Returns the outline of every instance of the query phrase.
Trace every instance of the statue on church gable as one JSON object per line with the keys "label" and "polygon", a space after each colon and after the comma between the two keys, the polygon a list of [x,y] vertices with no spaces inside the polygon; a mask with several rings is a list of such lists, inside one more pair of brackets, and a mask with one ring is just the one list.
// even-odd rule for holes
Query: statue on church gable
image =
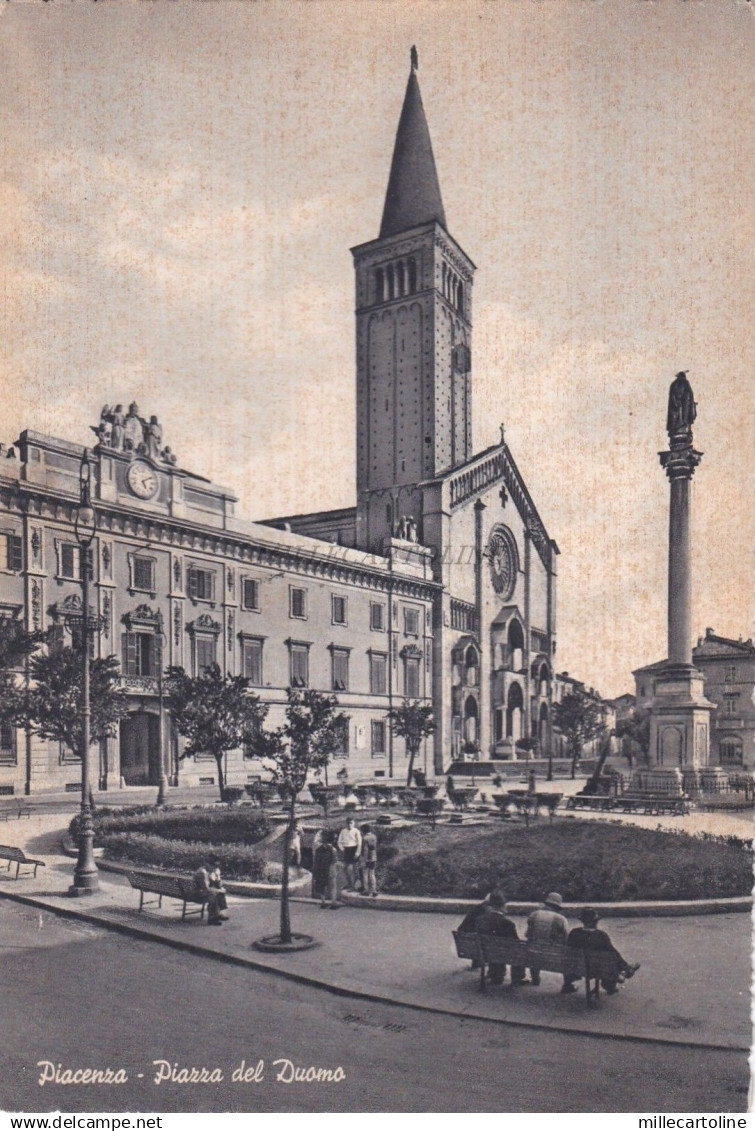
{"label": "statue on church gable", "polygon": [[691,386],[687,378],[686,370],[677,374],[669,389],[667,420],[667,430],[670,438],[688,433],[691,437],[691,427],[696,417],[696,404]]}

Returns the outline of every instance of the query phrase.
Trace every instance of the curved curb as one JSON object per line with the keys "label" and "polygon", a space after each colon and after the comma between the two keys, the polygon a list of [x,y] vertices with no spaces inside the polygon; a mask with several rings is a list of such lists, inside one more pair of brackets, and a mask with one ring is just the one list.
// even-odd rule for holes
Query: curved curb
{"label": "curved curb", "polygon": [[[751,912],[753,905],[753,896],[743,896],[700,900],[617,902],[600,904],[595,902],[563,903],[561,910],[566,917],[577,918],[582,908],[589,904],[598,911],[600,918],[626,918],[720,914],[736,912]],[[341,898],[345,905],[384,911],[409,911],[463,915],[480,904],[480,900],[464,900],[443,898],[388,895],[380,895],[375,899],[354,893],[343,892]],[[543,907],[542,902],[523,902],[507,901],[507,911],[514,915],[527,915]]]}
{"label": "curved curb", "polygon": [[329,982],[313,976],[270,965],[258,959],[208,950],[187,940],[156,935],[136,925],[121,923],[77,908],[53,907],[45,901],[26,895],[0,891],[0,897],[50,912],[65,918],[76,919],[144,941],[150,941],[189,953],[280,977],[292,982],[326,991],[336,996],[382,1004],[395,1005],[420,1012],[525,1029],[541,1032],[655,1046],[739,1053],[749,1053],[750,1045],[720,1044],[673,1040],[653,1035],[626,1034],[539,1023],[510,1018],[497,1018],[471,1010],[464,1012],[447,1007],[408,1001],[386,993],[371,992]]}
{"label": "curved curb", "polygon": [[[612,902],[600,904],[596,902],[564,903],[561,908],[566,917],[578,918],[580,910],[588,904],[597,910],[600,918],[680,917],[685,916],[752,912],[754,896],[748,896],[711,898],[701,900]],[[345,891],[341,895],[341,902],[350,907],[383,911],[435,913],[463,915],[480,904],[480,900],[392,895],[379,895],[376,899]],[[229,880],[225,884],[226,890],[232,894],[257,898],[280,898],[281,885]],[[310,888],[311,878],[309,874],[290,881],[289,894],[298,901],[308,901],[308,897],[302,894]],[[121,874],[136,870],[148,873],[152,870],[134,865],[123,865],[98,858],[96,862],[100,870]],[[524,902],[508,901],[507,906],[511,914],[523,916],[541,908],[543,902]],[[63,842],[63,850],[66,855],[75,857],[77,852]]]}

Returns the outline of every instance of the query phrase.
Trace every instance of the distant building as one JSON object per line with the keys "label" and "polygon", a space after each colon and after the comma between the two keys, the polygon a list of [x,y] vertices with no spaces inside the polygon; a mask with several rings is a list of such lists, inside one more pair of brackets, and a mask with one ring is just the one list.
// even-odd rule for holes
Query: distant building
{"label": "distant building", "polygon": [[[710,745],[711,764],[733,769],[742,768],[751,771],[755,769],[755,646],[752,640],[736,640],[717,636],[712,628],[707,628],[705,636],[700,638],[692,653],[693,664],[705,676],[705,696],[717,706],[712,718]],[[655,677],[664,668],[662,662],[637,669],[634,673],[638,706],[648,708],[655,694]]]}

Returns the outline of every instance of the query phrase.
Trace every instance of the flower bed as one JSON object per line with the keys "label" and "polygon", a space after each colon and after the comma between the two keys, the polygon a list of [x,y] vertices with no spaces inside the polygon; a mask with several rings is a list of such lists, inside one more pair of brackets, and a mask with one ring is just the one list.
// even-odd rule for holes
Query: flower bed
{"label": "flower bed", "polygon": [[752,847],[733,840],[650,830],[631,825],[570,820],[559,823],[489,829],[455,827],[388,829],[379,832],[378,881],[381,892],[408,895],[482,899],[494,886],[500,886],[508,899],[523,901],[540,900],[548,890],[558,890],[567,902],[695,899],[749,895],[752,887]]}
{"label": "flower bed", "polygon": [[192,872],[207,863],[210,856],[217,861],[223,877],[248,881],[263,881],[268,879],[268,862],[263,852],[238,844],[227,844],[213,845],[209,852],[207,844],[167,838],[136,832],[103,834],[100,839],[105,858],[109,860],[171,871]]}

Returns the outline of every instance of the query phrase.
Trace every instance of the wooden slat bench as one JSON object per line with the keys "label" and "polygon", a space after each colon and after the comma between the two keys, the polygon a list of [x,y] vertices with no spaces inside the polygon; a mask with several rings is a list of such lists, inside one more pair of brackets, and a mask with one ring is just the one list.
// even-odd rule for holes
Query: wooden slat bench
{"label": "wooden slat bench", "polygon": [[613,807],[615,799],[609,796],[597,795],[575,795],[568,798],[566,802],[566,808],[572,810],[580,808],[602,811],[610,811]]}
{"label": "wooden slat bench", "polygon": [[11,866],[14,862],[16,865],[15,879],[19,878],[19,872],[21,868],[27,866],[33,868],[33,876],[36,877],[36,873],[39,866],[45,866],[45,862],[43,861],[27,857],[21,848],[10,846],[0,845],[0,860],[4,860],[8,861],[6,870],[10,873]]}
{"label": "wooden slat bench", "polygon": [[[149,906],[161,907],[163,896],[182,902],[182,921],[190,914],[198,914],[203,919],[207,902],[206,898],[196,892],[191,879],[137,872],[127,872],[127,877],[131,886],[140,893],[139,912]],[[157,899],[145,900],[145,894],[156,895]],[[188,904],[198,904],[198,909],[187,909]]]}
{"label": "wooden slat bench", "polygon": [[666,795],[644,795],[627,793],[614,799],[614,808],[649,815],[686,815],[690,812],[689,799],[685,797],[673,797]]}
{"label": "wooden slat bench", "polygon": [[33,809],[32,805],[20,799],[15,799],[15,808],[7,807],[0,809],[0,820],[8,821],[13,815],[20,819],[24,817],[30,818]]}
{"label": "wooden slat bench", "polygon": [[569,982],[584,978],[587,1004],[599,997],[601,978],[617,978],[619,970],[619,961],[614,953],[583,950],[564,946],[534,946],[525,941],[498,937],[493,935],[453,932],[459,958],[471,959],[480,966],[480,989],[484,991],[488,977],[488,968],[491,963],[544,970],[564,975]]}

